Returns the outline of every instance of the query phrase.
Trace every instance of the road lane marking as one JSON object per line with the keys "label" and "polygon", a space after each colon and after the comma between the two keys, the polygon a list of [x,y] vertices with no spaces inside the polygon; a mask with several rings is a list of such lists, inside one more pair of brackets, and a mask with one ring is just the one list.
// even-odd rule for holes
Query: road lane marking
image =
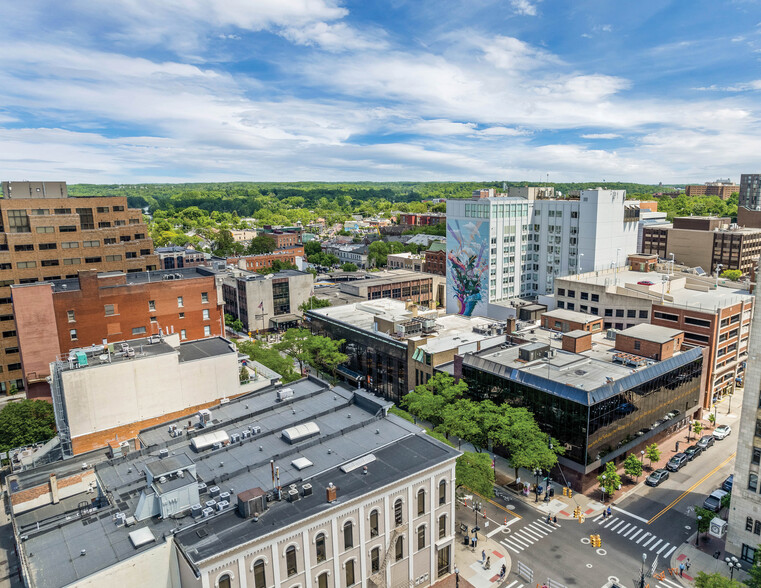
{"label": "road lane marking", "polygon": [[533,539],[537,541],[542,539],[544,536],[537,532],[530,529],[526,527],[522,528],[520,532]]}
{"label": "road lane marking", "polygon": [[617,532],[617,534],[620,534],[629,527],[633,526],[632,525],[631,523],[627,523],[627,524],[620,528]]}
{"label": "road lane marking", "polygon": [[649,550],[652,551],[660,544],[664,541],[661,539],[658,540],[658,541],[651,546]]}
{"label": "road lane marking", "polygon": [[593,522],[599,522],[603,517],[602,513],[601,515],[598,515],[595,519],[594,517]]}
{"label": "road lane marking", "polygon": [[633,541],[641,532],[642,534],[643,529],[638,529],[636,533],[634,533],[630,539],[631,540]]}
{"label": "road lane marking", "polygon": [[501,544],[506,547],[512,551],[517,554],[520,553],[521,550],[519,550],[503,541],[500,541]]}
{"label": "road lane marking", "polygon": [[673,546],[671,549],[664,554],[664,557],[668,557],[676,550],[677,546]]}
{"label": "road lane marking", "polygon": [[651,524],[680,501],[691,492],[699,485],[715,473],[735,457],[736,452],[733,452],[730,456],[708,473],[706,474],[659,512],[649,520],[648,519],[647,524]]}
{"label": "road lane marking", "polygon": [[655,537],[654,535],[644,543],[642,545],[643,548],[647,547],[652,541],[656,539],[656,535]]}
{"label": "road lane marking", "polygon": [[616,519],[611,518],[610,521],[603,525],[604,527],[605,528],[606,528],[612,524]]}
{"label": "road lane marking", "polygon": [[612,509],[644,523],[645,523],[649,522],[644,518],[629,512],[625,510],[615,506],[613,506]]}
{"label": "road lane marking", "polygon": [[613,531],[617,528],[624,523],[624,521],[620,519],[616,522],[616,524],[611,527],[610,530]]}
{"label": "road lane marking", "polygon": [[640,539],[638,539],[636,543],[638,544],[643,540],[649,535],[651,535],[651,533],[647,532],[645,534],[640,537]]}
{"label": "road lane marking", "polygon": [[658,550],[657,555],[660,555],[663,551],[669,547],[670,543],[666,543]]}
{"label": "road lane marking", "polygon": [[509,514],[518,519],[522,519],[522,516],[506,508],[500,504],[491,499],[488,499],[481,495],[477,492],[471,490],[472,493],[478,496],[484,500],[497,507],[504,511],[505,513]]}

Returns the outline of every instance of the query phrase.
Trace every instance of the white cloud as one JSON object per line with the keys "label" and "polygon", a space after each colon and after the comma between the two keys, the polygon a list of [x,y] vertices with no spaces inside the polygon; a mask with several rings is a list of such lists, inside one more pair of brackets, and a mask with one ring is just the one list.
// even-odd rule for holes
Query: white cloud
{"label": "white cloud", "polygon": [[739,92],[754,91],[761,90],[761,79],[748,82],[735,84],[727,86],[720,86],[713,84],[709,86],[699,87],[693,88],[694,90],[703,91]]}
{"label": "white cloud", "polygon": [[595,133],[591,134],[582,134],[581,137],[585,139],[612,139],[621,138],[622,135],[614,133]]}
{"label": "white cloud", "polygon": [[530,0],[511,0],[511,4],[516,13],[520,15],[531,16],[537,16],[537,5],[539,0],[535,2],[531,2]]}

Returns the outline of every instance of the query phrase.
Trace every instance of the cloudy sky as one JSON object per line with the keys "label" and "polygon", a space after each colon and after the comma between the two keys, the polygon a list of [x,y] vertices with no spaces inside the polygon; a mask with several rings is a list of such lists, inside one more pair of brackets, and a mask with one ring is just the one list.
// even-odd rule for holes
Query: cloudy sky
{"label": "cloudy sky", "polygon": [[3,29],[0,56],[0,179],[60,179],[75,183],[247,180],[255,181],[460,180],[614,180],[652,182],[699,182],[761,171],[761,0],[637,0],[358,0],[56,0],[0,1]]}

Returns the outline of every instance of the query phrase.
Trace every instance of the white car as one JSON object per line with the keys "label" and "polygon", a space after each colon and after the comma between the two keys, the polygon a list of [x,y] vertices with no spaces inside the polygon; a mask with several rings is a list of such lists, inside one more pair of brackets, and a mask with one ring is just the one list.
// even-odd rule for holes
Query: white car
{"label": "white car", "polygon": [[717,439],[717,440],[721,440],[725,438],[730,435],[731,431],[731,427],[727,425],[719,425],[713,432],[713,437]]}

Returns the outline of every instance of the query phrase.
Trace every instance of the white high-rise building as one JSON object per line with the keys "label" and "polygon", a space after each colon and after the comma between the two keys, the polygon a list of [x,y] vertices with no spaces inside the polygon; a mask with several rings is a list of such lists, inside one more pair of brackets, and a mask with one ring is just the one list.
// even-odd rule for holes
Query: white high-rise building
{"label": "white high-rise building", "polygon": [[[552,291],[555,277],[588,271],[607,269],[625,263],[628,254],[636,252],[639,215],[639,202],[625,200],[625,190],[582,190],[578,197],[562,199],[533,199],[510,197],[487,190],[477,190],[471,200],[447,200],[447,312],[460,314],[501,316],[505,309],[500,303],[518,297],[544,294]],[[488,306],[496,303],[503,311]]]}

